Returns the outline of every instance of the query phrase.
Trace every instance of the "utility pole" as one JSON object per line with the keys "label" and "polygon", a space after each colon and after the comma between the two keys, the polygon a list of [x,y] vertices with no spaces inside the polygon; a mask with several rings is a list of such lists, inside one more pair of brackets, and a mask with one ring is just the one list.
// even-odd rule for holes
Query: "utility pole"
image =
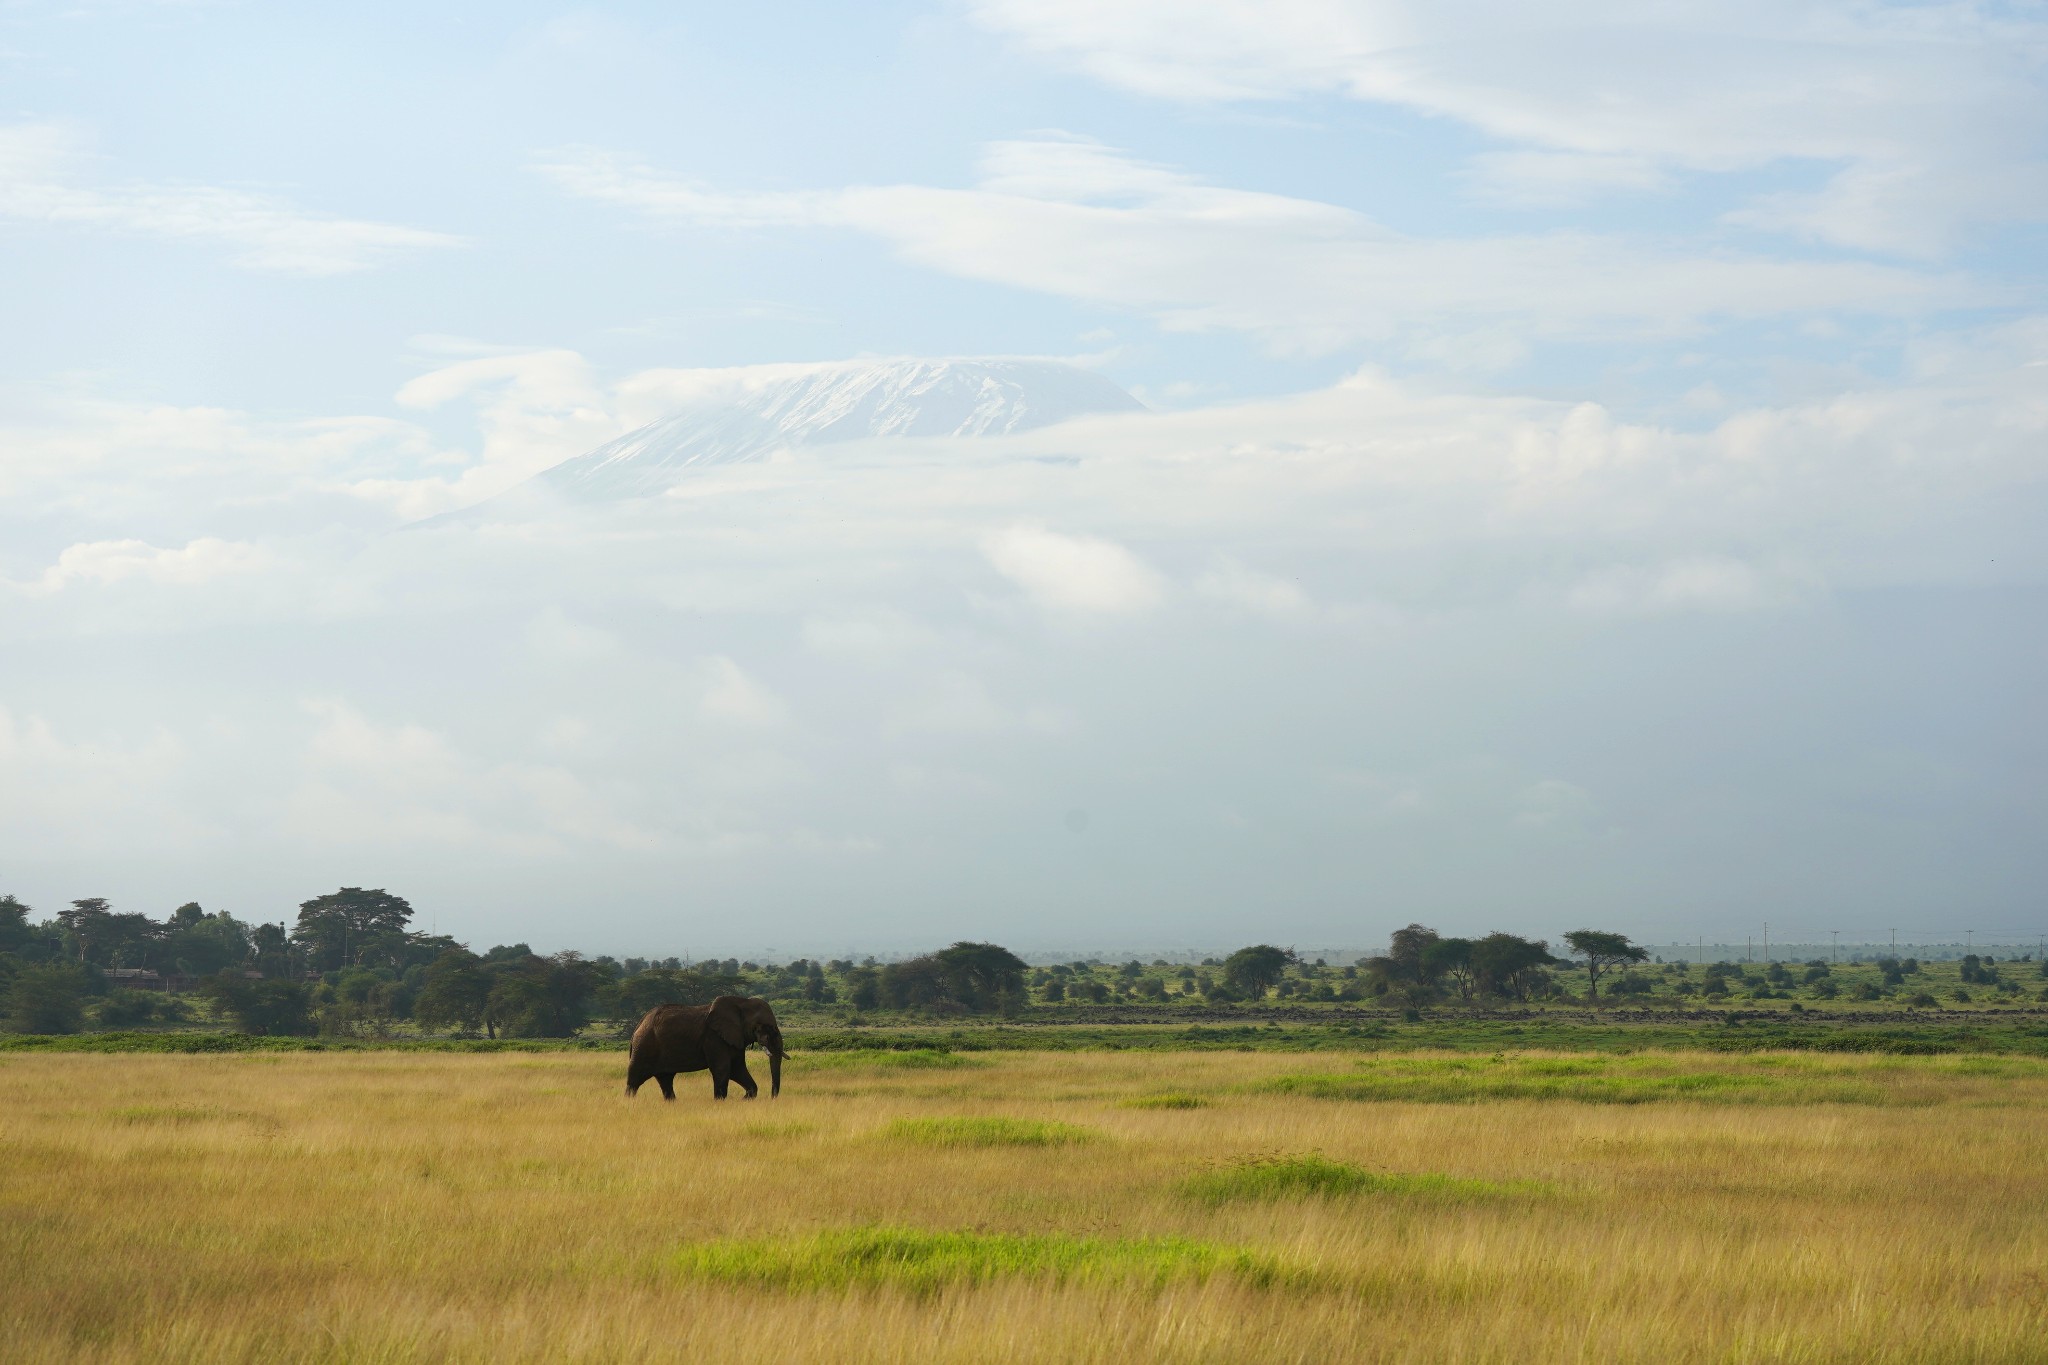
{"label": "utility pole", "polygon": [[1973,951],[1974,945],[1973,941],[1974,933],[1973,928],[1966,930],[1966,952]]}
{"label": "utility pole", "polygon": [[1839,930],[1831,931],[1831,963],[1838,963],[1839,959],[1838,949],[1839,947]]}
{"label": "utility pole", "polygon": [[1767,920],[1763,925],[1764,960],[1767,966],[1771,960],[1769,941],[1769,926]]}
{"label": "utility pole", "polygon": [[1896,936],[1897,932],[1895,928],[1890,930],[1891,940],[1891,952],[1893,957],[1896,957],[1897,941]]}
{"label": "utility pole", "polygon": [[1754,962],[1754,936],[1746,936],[1745,941],[1745,962]]}

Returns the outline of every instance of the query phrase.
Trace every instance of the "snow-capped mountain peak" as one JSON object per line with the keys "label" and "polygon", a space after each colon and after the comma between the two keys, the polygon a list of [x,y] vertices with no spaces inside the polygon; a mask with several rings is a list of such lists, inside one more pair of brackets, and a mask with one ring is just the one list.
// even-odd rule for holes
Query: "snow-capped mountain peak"
{"label": "snow-capped mountain peak", "polygon": [[804,366],[771,366],[728,372],[685,401],[678,411],[546,470],[534,482],[578,501],[659,495],[690,469],[763,459],[780,450],[860,439],[982,436],[1024,431],[1087,414],[1142,410],[1142,405],[1111,382],[1084,370],[1052,361],[997,359],[903,359]]}

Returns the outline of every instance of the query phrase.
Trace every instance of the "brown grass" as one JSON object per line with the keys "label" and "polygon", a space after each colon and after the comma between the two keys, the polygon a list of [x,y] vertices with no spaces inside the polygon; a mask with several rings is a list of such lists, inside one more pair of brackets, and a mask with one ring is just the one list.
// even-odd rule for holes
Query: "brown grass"
{"label": "brown grass", "polygon": [[[660,1361],[731,1353],[768,1361],[1813,1361],[2040,1361],[2048,1330],[2048,1074],[1947,1059],[1677,1059],[1707,1074],[1807,1075],[1820,1095],[1852,1082],[1893,1099],[1763,1105],[1690,1098],[1626,1104],[1473,1096],[1454,1103],[1257,1092],[1264,1082],[1305,1071],[1302,1059],[1270,1054],[1007,1054],[972,1068],[790,1067],[782,1100],[713,1105],[700,1075],[673,1105],[620,1099],[622,1057],[373,1054],[0,1056],[0,1359],[11,1361]],[[1258,1158],[1308,1153],[1388,1176],[1442,1176],[1515,1191],[1447,1200],[1389,1193],[1403,1184],[1220,1201],[1189,1197],[1191,1178]],[[1095,1139],[1075,1146],[930,1146],[890,1136],[892,1123],[952,1116],[1082,1124]],[[1199,1109],[1131,1109],[1125,1101],[1164,1092],[1201,1097]],[[846,1249],[900,1260],[870,1274]],[[1233,1272],[1239,1264],[1293,1268],[1278,1278]]]}

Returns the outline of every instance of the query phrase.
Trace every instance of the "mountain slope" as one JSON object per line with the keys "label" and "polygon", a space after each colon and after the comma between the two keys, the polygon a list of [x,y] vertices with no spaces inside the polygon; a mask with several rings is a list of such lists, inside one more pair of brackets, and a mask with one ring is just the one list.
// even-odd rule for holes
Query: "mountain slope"
{"label": "mountain slope", "polygon": [[981,436],[1025,431],[1081,415],[1142,410],[1142,405],[1114,384],[1092,373],[1054,362],[998,359],[913,359],[798,367],[780,366],[736,372],[732,383],[693,401],[682,410],[542,472],[533,483],[574,500],[602,500],[659,495],[690,469],[763,459],[778,450],[877,437]]}

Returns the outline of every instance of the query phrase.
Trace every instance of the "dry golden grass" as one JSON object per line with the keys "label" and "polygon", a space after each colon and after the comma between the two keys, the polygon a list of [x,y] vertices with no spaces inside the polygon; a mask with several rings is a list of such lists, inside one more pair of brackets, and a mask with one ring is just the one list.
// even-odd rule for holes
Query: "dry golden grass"
{"label": "dry golden grass", "polygon": [[[2048,1068],[1964,1060],[1662,1057],[1704,1075],[1788,1078],[1755,1103],[1730,1081],[1688,1099],[1654,1087],[1635,1103],[1582,1103],[1584,1095],[1440,1103],[1258,1091],[1278,1076],[1428,1072],[1273,1054],[1008,1054],[968,1067],[791,1064],[782,1100],[713,1105],[703,1076],[687,1078],[677,1104],[621,1099],[622,1055],[0,1055],[0,1358],[9,1361],[659,1361],[728,1353],[773,1361],[1751,1361],[2041,1361],[2048,1349]],[[1264,1154],[1314,1153],[1376,1173],[1455,1177],[1291,1197],[1191,1198],[1191,1179]],[[958,1116],[1076,1124],[1092,1136],[1072,1145],[936,1145],[889,1136],[895,1122]],[[855,1244],[923,1258],[903,1275],[825,1263]],[[1131,1108],[1133,1098],[1199,1096],[1199,1108]],[[1856,1102],[1801,1102],[1803,1083]]]}

